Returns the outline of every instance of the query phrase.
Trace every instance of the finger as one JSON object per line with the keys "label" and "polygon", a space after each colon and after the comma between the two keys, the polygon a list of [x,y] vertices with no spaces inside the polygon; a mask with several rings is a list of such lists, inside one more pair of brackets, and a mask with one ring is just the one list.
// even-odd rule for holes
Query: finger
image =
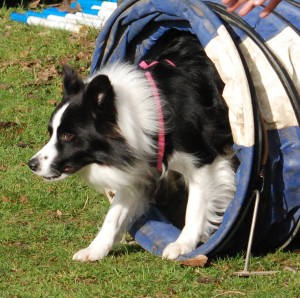
{"label": "finger", "polygon": [[260,14],[260,17],[263,18],[267,17],[276,7],[281,1],[282,0],[272,0],[263,10]]}
{"label": "finger", "polygon": [[234,3],[239,2],[236,0],[222,0],[222,4],[226,6],[229,5],[233,4]]}
{"label": "finger", "polygon": [[243,5],[249,1],[245,0],[240,0],[238,1],[233,1],[228,5],[227,6],[227,10],[230,12],[232,12],[236,10]]}
{"label": "finger", "polygon": [[245,16],[247,14],[253,9],[257,6],[261,6],[265,1],[266,3],[266,0],[249,0],[240,10],[238,13],[240,16]]}
{"label": "finger", "polygon": [[254,7],[255,9],[255,6],[252,1],[248,1],[239,11],[238,13],[240,16],[244,16],[250,12]]}
{"label": "finger", "polygon": [[255,6],[259,6],[263,5],[266,1],[267,0],[254,0],[252,1]]}

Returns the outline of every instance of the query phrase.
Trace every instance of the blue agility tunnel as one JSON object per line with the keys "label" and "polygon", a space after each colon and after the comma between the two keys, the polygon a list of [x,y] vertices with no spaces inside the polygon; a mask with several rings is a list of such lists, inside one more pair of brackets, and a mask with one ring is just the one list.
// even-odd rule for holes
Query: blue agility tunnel
{"label": "blue agility tunnel", "polygon": [[[300,86],[300,17],[299,0],[283,1],[271,15],[265,19],[259,19],[258,12],[263,9],[259,6],[242,19],[236,14],[231,14],[217,1],[183,0],[128,0],[121,3],[106,23],[98,38],[92,61],[91,73],[106,64],[121,60],[128,60],[137,65],[162,36],[171,30],[188,31],[197,36],[207,55],[214,63],[225,85],[223,96],[229,108],[229,115],[234,141],[234,150],[240,162],[236,175],[236,193],[224,216],[223,223],[208,241],[189,254],[181,256],[177,260],[189,260],[203,254],[210,256],[232,253],[245,249],[248,241],[254,205],[254,192],[261,194],[253,240],[253,251],[264,252],[285,246],[299,233],[300,225]],[[176,240],[180,231],[157,206],[152,206],[151,210],[133,225],[131,232],[135,239],[142,247],[159,256],[167,244]]]}

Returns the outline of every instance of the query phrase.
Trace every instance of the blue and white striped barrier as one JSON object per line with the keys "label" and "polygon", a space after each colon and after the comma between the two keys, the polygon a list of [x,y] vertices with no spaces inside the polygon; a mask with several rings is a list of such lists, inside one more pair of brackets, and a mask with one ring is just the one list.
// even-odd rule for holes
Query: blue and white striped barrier
{"label": "blue and white striped barrier", "polygon": [[13,12],[10,17],[10,20],[25,23],[29,25],[35,25],[65,30],[73,32],[79,32],[82,28],[87,26],[92,27],[97,29],[101,29],[107,20],[117,7],[117,2],[115,1],[79,0],[71,4],[71,8],[76,8],[76,5],[79,4],[83,11],[74,13],[63,12],[56,8],[47,8],[40,12],[30,11],[23,13],[19,13]]}
{"label": "blue and white striped barrier", "polygon": [[83,9],[91,9],[100,10],[102,9],[115,10],[117,5],[116,6],[116,1],[111,2],[109,1],[88,1],[80,0],[70,4],[71,9],[72,8],[76,8],[77,2],[81,7]]}

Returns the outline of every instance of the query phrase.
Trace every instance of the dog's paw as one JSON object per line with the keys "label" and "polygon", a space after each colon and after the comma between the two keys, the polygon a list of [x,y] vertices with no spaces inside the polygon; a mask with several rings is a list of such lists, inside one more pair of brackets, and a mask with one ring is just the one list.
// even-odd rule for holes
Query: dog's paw
{"label": "dog's paw", "polygon": [[83,262],[89,262],[97,261],[103,258],[108,254],[110,250],[108,246],[106,249],[100,249],[96,247],[89,247],[82,249],[73,255],[73,260]]}
{"label": "dog's paw", "polygon": [[166,246],[167,247],[163,250],[162,257],[168,259],[173,260],[180,256],[180,255],[188,253],[194,250],[194,248],[193,246],[188,244],[189,243],[181,243],[173,242]]}

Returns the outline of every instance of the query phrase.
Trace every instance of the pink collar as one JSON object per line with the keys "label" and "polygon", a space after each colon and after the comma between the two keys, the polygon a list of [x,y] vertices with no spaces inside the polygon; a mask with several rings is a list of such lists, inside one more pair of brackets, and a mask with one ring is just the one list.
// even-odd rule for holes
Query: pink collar
{"label": "pink collar", "polygon": [[[158,115],[159,128],[158,137],[158,153],[157,164],[156,168],[160,173],[162,171],[163,159],[165,148],[165,129],[163,112],[160,98],[158,90],[154,79],[153,78],[152,74],[148,71],[146,71],[145,74],[153,90],[154,98],[156,104]],[[158,61],[154,61],[149,64],[148,65],[145,61],[141,61],[139,65],[142,69],[147,69],[150,67],[159,63]],[[165,59],[166,62],[175,67],[175,64],[169,60]]]}

